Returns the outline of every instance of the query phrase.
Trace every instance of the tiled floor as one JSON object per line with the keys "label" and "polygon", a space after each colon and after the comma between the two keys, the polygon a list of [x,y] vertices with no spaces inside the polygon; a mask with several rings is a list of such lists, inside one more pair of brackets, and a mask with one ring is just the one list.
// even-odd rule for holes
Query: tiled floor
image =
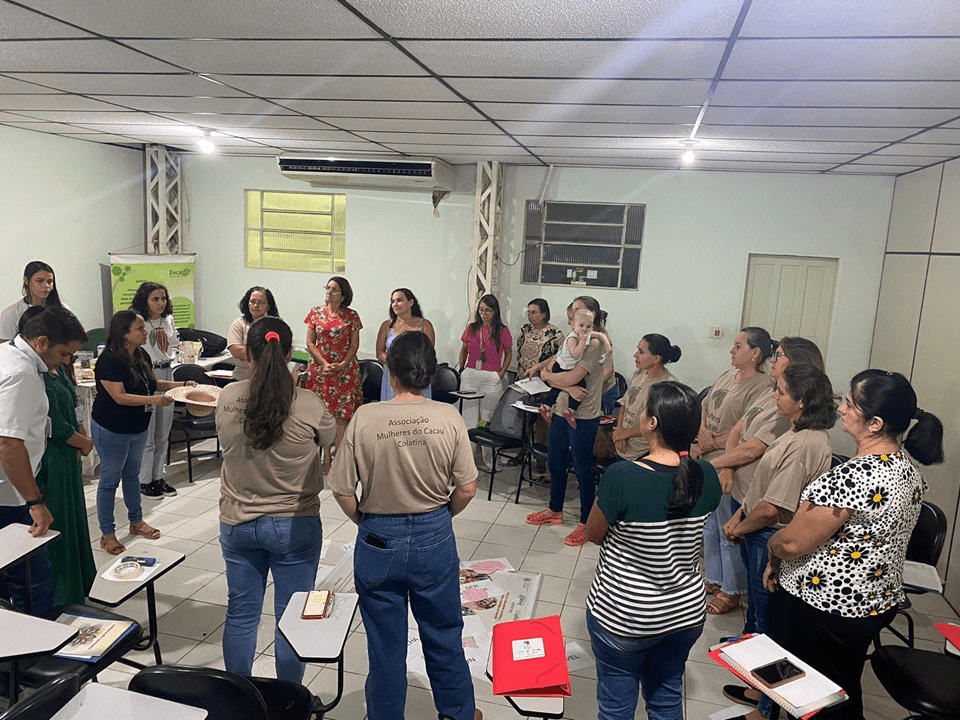
{"label": "tiled floor", "polygon": [[[180,491],[178,497],[144,501],[145,518],[164,533],[155,544],[186,552],[186,561],[157,582],[160,638],[165,662],[223,667],[221,643],[227,593],[218,537],[219,460],[209,459],[194,463],[195,483],[187,484],[185,463],[176,453],[166,479]],[[584,622],[584,600],[595,570],[598,547],[567,548],[561,540],[572,528],[576,486],[572,482],[568,494],[568,523],[563,526],[530,527],[523,522],[527,513],[545,506],[547,489],[535,486],[524,489],[520,505],[513,504],[517,469],[509,468],[499,473],[492,502],[486,500],[487,476],[481,476],[479,496],[453,521],[461,559],[506,557],[516,568],[544,575],[536,614],[560,614],[566,636],[591,649]],[[720,687],[733,677],[707,657],[707,647],[742,629],[743,615],[739,609],[721,617],[708,616],[705,632],[690,654],[685,677],[686,718],[702,720],[732,704],[720,694]],[[361,720],[365,717],[363,687],[367,672],[366,641],[359,618],[347,641],[344,699],[327,717],[337,720]],[[942,641],[933,624],[945,620],[957,622],[957,616],[940,596],[929,595],[915,600],[918,647],[942,651]],[[597,717],[595,672],[593,667],[577,672],[572,679],[573,697],[566,701],[566,718],[585,720]],[[866,720],[891,720],[908,714],[889,699],[867,665],[864,678]],[[272,598],[269,587],[258,637],[254,674],[274,676]],[[324,490],[322,508],[324,542],[346,542],[355,539],[356,527],[347,522],[329,492]],[[410,674],[406,717],[419,720],[436,717],[427,679]],[[492,695],[490,684],[474,680],[477,702],[487,720],[505,720],[519,717],[504,701]],[[336,666],[309,665],[303,681],[311,691],[328,700],[336,690]],[[96,479],[85,478],[91,536],[98,565],[111,559],[99,550],[95,508]],[[101,681],[125,688],[134,670],[118,663],[101,675]],[[146,621],[146,602],[138,596],[120,607],[118,611]],[[127,543],[125,511],[118,497],[117,521],[120,540]],[[140,660],[152,664],[152,653],[144,653]],[[646,717],[641,707],[636,717]]]}

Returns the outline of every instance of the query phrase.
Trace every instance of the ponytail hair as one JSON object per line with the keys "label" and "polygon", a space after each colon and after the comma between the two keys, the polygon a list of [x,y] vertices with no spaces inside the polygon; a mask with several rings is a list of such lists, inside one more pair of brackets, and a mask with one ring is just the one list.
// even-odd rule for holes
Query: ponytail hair
{"label": "ponytail hair", "polygon": [[759,372],[763,372],[763,366],[766,361],[773,353],[775,349],[775,345],[767,330],[759,327],[751,326],[741,328],[740,332],[745,333],[748,346],[751,348],[760,350],[760,355],[756,363],[756,368]]}
{"label": "ponytail hair", "polygon": [[288,325],[280,318],[264,316],[252,324],[247,334],[246,347],[253,362],[253,368],[244,423],[244,431],[249,447],[260,450],[267,450],[283,437],[283,424],[290,415],[295,390],[287,365],[292,346],[292,332]]}
{"label": "ponytail hair", "polygon": [[900,373],[874,369],[859,372],[851,381],[850,397],[854,404],[862,412],[866,422],[876,417],[884,421],[881,433],[897,440],[906,430],[913,419],[917,421],[907,434],[903,445],[913,458],[925,466],[944,462],[942,424],[936,416],[918,407],[916,394],[909,381]]}
{"label": "ponytail hair", "polygon": [[646,403],[646,415],[657,420],[656,431],[666,447],[680,454],[680,463],[673,481],[671,496],[667,509],[667,519],[686,518],[702,493],[704,478],[703,468],[689,455],[690,446],[698,434],[701,420],[701,404],[698,394],[691,388],[678,382],[661,382],[650,386]]}

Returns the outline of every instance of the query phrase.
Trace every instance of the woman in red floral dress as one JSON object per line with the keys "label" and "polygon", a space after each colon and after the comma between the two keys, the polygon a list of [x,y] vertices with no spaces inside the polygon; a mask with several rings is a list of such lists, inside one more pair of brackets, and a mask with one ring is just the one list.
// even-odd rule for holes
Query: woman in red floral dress
{"label": "woman in red floral dress", "polygon": [[334,276],[326,284],[326,305],[312,308],[303,322],[307,325],[306,344],[311,360],[307,368],[306,387],[319,395],[337,422],[336,444],[338,448],[345,429],[362,399],[359,365],[356,357],[359,346],[359,334],[362,324],[359,315],[349,307],[353,297],[352,287],[344,277]]}

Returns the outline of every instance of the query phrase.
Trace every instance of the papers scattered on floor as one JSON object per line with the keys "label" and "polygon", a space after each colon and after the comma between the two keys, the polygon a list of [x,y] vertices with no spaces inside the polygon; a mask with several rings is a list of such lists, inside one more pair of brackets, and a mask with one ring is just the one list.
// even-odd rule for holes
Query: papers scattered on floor
{"label": "papers scattered on floor", "polygon": [[576,642],[568,642],[566,645],[566,653],[568,669],[571,674],[578,670],[584,669],[595,665],[595,660]]}

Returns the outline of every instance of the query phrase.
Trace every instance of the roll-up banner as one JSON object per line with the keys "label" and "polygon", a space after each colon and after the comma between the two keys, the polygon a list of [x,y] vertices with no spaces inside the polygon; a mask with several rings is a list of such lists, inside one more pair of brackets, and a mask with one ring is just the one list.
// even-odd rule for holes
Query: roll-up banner
{"label": "roll-up banner", "polygon": [[165,285],[173,305],[173,317],[176,328],[194,328],[196,315],[194,295],[195,285],[195,254],[159,255],[110,253],[111,293],[114,312],[129,308],[135,294],[141,283],[149,281]]}

